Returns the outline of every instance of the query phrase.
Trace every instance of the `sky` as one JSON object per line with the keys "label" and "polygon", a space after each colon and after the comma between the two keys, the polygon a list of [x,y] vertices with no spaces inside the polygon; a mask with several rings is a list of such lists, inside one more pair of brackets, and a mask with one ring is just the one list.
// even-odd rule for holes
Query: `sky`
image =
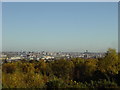
{"label": "sky", "polygon": [[[119,49],[120,45],[120,18],[118,18],[118,22],[119,20],[118,25],[118,52],[120,52],[120,47]],[[118,17],[120,17],[120,1],[118,4]]]}
{"label": "sky", "polygon": [[119,2],[119,0],[2,0],[2,2]]}
{"label": "sky", "polygon": [[118,49],[118,3],[116,2],[63,2],[21,2],[17,3],[13,2],[5,2],[3,3],[2,4],[2,42],[3,48],[2,46],[3,51],[22,51],[20,50],[29,51],[53,51],[74,52],[82,52],[86,50],[93,52],[103,52],[107,50],[109,48],[113,48]]}
{"label": "sky", "polygon": [[2,50],[2,3],[0,1],[0,53]]}

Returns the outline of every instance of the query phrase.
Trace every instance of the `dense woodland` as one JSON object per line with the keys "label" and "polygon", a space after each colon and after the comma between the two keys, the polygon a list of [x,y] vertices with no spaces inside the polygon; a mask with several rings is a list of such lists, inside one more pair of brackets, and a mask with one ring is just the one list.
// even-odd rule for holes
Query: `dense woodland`
{"label": "dense woodland", "polygon": [[120,88],[120,61],[118,56],[120,56],[116,51],[116,50],[110,48],[106,54],[107,55],[103,58],[91,59],[73,58],[69,60],[65,59],[62,59],[48,62],[44,62],[44,60],[40,60],[39,62],[34,61],[30,62],[27,62],[23,60],[21,61],[9,63],[4,63],[2,66],[2,87],[5,88],[48,88]]}

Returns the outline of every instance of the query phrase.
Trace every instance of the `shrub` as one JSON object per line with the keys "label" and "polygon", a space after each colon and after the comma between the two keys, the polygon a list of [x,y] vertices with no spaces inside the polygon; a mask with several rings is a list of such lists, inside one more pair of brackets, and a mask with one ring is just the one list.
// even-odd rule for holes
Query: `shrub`
{"label": "shrub", "polygon": [[2,70],[3,72],[8,73],[14,73],[16,70],[16,65],[13,63],[5,63],[4,65],[3,63]]}
{"label": "shrub", "polygon": [[88,84],[88,87],[91,88],[117,88],[118,87],[116,83],[112,81],[113,82],[105,80],[100,80],[98,81],[90,81],[92,82]]}
{"label": "shrub", "polygon": [[88,88],[87,85],[81,82],[77,82],[72,80],[70,80],[68,84],[68,87],[66,88]]}
{"label": "shrub", "polygon": [[7,74],[3,73],[2,75],[4,76],[2,78],[3,88],[43,88],[45,85],[44,80],[43,80],[41,75],[39,74],[27,73],[25,74],[20,72],[16,72],[12,74]]}
{"label": "shrub", "polygon": [[65,84],[63,80],[61,79],[55,78],[51,80],[46,83],[48,89],[49,88],[65,88],[66,85]]}

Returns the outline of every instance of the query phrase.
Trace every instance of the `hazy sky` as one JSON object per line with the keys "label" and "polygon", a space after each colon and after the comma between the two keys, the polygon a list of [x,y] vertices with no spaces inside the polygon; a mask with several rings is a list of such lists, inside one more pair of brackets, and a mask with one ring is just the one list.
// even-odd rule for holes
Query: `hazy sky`
{"label": "hazy sky", "polygon": [[87,2],[83,3],[83,2],[76,3],[72,2],[54,3],[55,2],[45,3],[40,2],[38,3],[29,2],[19,3],[15,3],[9,2],[11,3],[3,3],[2,9],[3,9],[2,15],[3,19],[2,21],[3,27],[3,50],[6,51],[15,51],[26,50],[43,51],[41,50],[48,51],[77,51],[82,52],[86,50],[93,51],[105,51],[109,48],[113,48],[118,49],[118,9],[117,2],[102,2],[104,3],[96,2]]}
{"label": "hazy sky", "polygon": [[2,50],[2,3],[0,1],[0,53]]}

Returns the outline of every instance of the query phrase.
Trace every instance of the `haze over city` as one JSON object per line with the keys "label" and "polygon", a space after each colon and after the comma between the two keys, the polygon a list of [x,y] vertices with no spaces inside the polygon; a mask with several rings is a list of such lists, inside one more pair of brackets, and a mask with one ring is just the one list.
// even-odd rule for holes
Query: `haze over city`
{"label": "haze over city", "polygon": [[87,3],[80,2],[78,3],[62,2],[58,3],[52,2],[43,3],[45,2],[33,3],[26,2],[22,3],[14,3],[10,2],[12,3],[3,3],[2,9],[3,9],[2,15],[3,19],[2,23],[3,27],[3,38],[2,42],[3,48],[2,46],[3,51],[22,51],[20,50],[29,51],[53,51],[74,52],[83,52],[86,50],[88,50],[92,52],[104,52],[109,48],[113,48],[118,49],[118,16],[118,11],[117,2],[107,3],[108,2],[100,3],[95,2]]}

